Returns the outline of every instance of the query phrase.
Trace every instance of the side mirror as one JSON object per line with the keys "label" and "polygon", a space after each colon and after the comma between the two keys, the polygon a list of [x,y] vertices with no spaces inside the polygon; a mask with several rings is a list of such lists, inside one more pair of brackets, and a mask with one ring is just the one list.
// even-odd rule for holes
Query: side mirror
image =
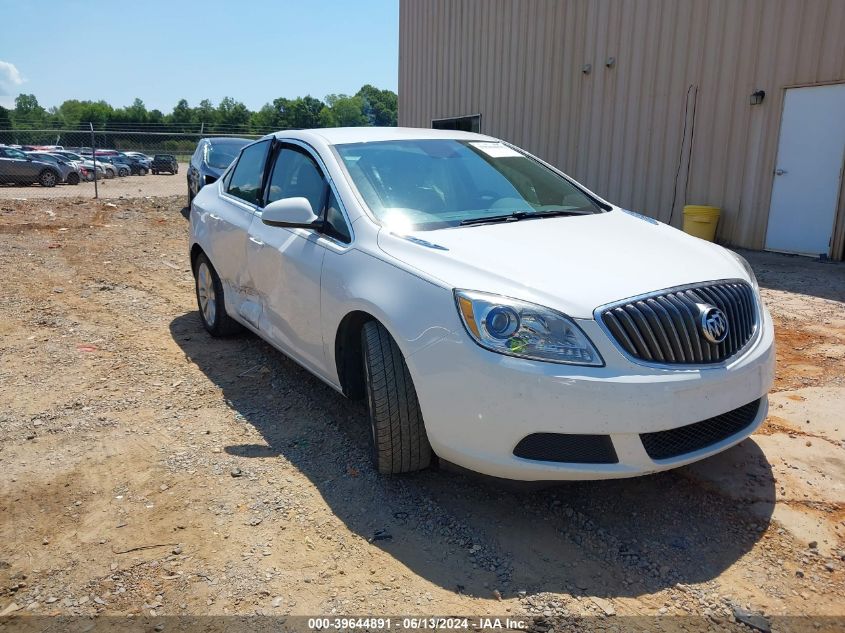
{"label": "side mirror", "polygon": [[322,221],[316,216],[308,199],[303,197],[292,197],[278,200],[270,203],[262,210],[262,221],[269,226],[273,226],[293,228],[310,228],[318,230],[322,229]]}

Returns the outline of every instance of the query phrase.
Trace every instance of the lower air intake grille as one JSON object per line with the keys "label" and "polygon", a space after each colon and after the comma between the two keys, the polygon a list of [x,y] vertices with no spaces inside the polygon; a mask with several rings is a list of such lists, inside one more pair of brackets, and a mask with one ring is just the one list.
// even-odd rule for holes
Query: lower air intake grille
{"label": "lower air intake grille", "polygon": [[527,436],[521,440],[515,448],[513,454],[518,457],[534,460],[568,463],[591,464],[611,464],[619,462],[610,437],[606,435],[589,435],[542,433],[536,433]]}
{"label": "lower air intake grille", "polygon": [[673,458],[711,446],[747,428],[754,420],[759,410],[761,399],[748,404],[726,413],[706,420],[670,430],[643,434],[639,435],[650,458],[656,460]]}

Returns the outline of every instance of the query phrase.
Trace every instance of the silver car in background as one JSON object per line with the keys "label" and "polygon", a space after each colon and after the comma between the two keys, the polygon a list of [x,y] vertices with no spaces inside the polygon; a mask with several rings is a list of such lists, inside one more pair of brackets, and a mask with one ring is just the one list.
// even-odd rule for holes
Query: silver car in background
{"label": "silver car in background", "polygon": [[97,164],[102,165],[106,172],[106,178],[113,178],[117,176],[123,177],[129,176],[131,172],[130,166],[124,163],[120,162],[118,158],[113,156],[95,156],[93,161]]}
{"label": "silver car in background", "polygon": [[68,160],[52,155],[51,153],[38,151],[39,152],[27,152],[26,154],[35,160],[48,163],[54,166],[60,175],[60,182],[72,185],[78,185],[81,179],[80,174],[76,166],[71,164]]}

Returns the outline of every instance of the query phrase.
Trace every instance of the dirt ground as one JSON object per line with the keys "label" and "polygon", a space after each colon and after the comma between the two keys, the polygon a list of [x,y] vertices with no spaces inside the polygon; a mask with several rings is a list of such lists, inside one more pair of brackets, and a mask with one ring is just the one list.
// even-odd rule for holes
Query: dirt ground
{"label": "dirt ground", "polygon": [[[704,615],[713,623],[732,623],[742,608],[769,618],[781,615],[845,615],[845,265],[770,254],[748,253],[776,322],[779,361],[770,417],[760,432],[733,449],[704,462],[660,475],[621,481],[571,483],[537,491],[438,470],[397,478],[377,477],[368,463],[365,413],[252,335],[214,341],[201,329],[186,250],[187,229],[181,189],[170,198],[0,200],[0,599],[0,615],[347,614],[448,614],[553,616]],[[158,178],[184,184],[182,176]]]}
{"label": "dirt ground", "polygon": [[[186,175],[188,164],[180,163],[178,175],[165,174],[121,177],[97,181],[97,196],[105,199],[120,198],[157,197],[179,195],[187,195]],[[19,201],[37,199],[76,198],[94,199],[95,186],[93,182],[82,182],[77,185],[69,185],[63,184],[50,188],[34,185],[29,186],[5,184],[0,184],[0,201],[7,199]]]}

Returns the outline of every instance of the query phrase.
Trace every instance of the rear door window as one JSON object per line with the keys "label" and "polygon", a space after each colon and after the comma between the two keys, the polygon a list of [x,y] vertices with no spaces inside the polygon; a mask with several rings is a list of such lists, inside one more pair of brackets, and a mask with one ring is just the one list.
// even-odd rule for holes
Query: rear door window
{"label": "rear door window", "polygon": [[226,188],[227,193],[254,205],[258,205],[263,182],[266,158],[269,141],[262,141],[246,147],[243,151],[228,181]]}

